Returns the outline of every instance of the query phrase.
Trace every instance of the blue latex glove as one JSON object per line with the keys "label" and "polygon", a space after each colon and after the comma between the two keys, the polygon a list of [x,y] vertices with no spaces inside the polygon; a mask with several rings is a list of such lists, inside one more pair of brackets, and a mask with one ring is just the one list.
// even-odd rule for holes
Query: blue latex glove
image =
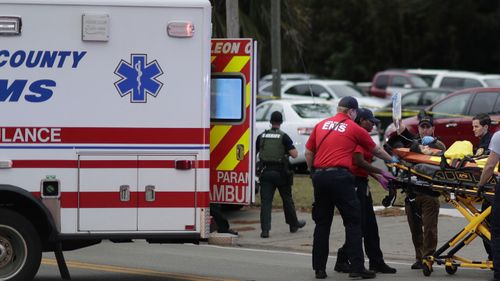
{"label": "blue latex glove", "polygon": [[424,136],[421,141],[422,145],[428,145],[434,142],[435,140],[435,138],[431,136]]}
{"label": "blue latex glove", "polygon": [[400,163],[400,160],[396,157],[398,156],[393,155],[391,159],[391,162],[389,162],[395,164]]}

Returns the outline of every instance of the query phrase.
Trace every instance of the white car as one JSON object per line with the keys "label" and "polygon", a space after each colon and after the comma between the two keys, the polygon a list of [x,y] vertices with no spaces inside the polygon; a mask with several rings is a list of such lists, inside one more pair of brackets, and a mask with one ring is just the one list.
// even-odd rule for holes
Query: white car
{"label": "white car", "polygon": [[[387,105],[388,101],[384,99],[373,97],[364,96],[363,92],[350,81],[342,80],[302,80],[300,81],[285,81],[282,86],[281,97],[283,99],[300,99],[321,100],[336,101],[345,96],[351,96],[357,99],[360,107],[364,107],[373,110],[381,108]],[[262,100],[265,96],[271,98],[272,94],[272,83],[263,84],[259,89],[259,95]]]}
{"label": "white car", "polygon": [[466,88],[487,87],[500,87],[500,75],[494,74],[482,74],[470,72],[450,71],[438,74],[434,80],[432,86],[434,88],[439,88],[462,89]]}
{"label": "white car", "polygon": [[406,72],[418,75],[428,83],[433,88],[442,88],[457,89],[481,87],[500,87],[500,75],[494,74],[484,74],[475,72],[463,71],[448,70],[426,69],[407,69]]}
{"label": "white car", "polygon": [[[290,163],[300,171],[305,171],[306,167],[305,160],[305,145],[315,125],[319,122],[336,114],[336,103],[324,101],[302,100],[294,99],[296,100],[270,100],[257,105],[255,113],[256,122],[255,131],[255,142],[258,135],[271,127],[270,123],[270,119],[272,112],[277,111],[281,112],[283,116],[283,123],[280,128],[291,137],[298,152],[298,158],[290,158]],[[376,127],[370,134],[377,145],[380,143]]]}
{"label": "white car", "polygon": [[[282,73],[280,77],[281,81],[298,80],[304,80],[315,79],[318,77],[317,76],[313,74],[299,73]],[[271,82],[272,80],[272,74],[268,74],[264,76],[259,80],[260,83]]]}

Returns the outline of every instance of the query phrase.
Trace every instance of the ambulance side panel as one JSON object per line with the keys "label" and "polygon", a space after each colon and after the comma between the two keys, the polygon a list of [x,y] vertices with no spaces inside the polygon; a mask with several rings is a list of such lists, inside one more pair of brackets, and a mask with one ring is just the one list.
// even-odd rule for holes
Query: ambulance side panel
{"label": "ambulance side panel", "polygon": [[[42,1],[0,1],[0,16],[14,16],[22,21],[21,33],[17,35],[0,35],[0,165],[0,185],[11,185],[25,190],[47,205],[62,236],[95,235],[103,238],[128,233],[144,237],[150,234],[171,238],[178,234],[188,234],[202,238],[208,235],[207,223],[209,202],[209,150],[210,110],[209,105],[211,13],[209,1],[90,1],[53,1],[47,4]],[[40,182],[54,180],[59,182],[60,194],[54,198],[44,197]],[[194,25],[194,35],[185,37],[177,37],[167,34],[168,25],[173,28]]]}

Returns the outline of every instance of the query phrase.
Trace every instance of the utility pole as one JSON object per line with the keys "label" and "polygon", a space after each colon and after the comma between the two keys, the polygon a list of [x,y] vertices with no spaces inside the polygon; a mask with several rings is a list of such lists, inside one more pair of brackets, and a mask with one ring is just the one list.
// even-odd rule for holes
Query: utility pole
{"label": "utility pole", "polygon": [[239,38],[239,32],[240,28],[239,23],[239,13],[238,15],[239,8],[238,1],[240,0],[226,0],[226,22],[227,38]]}
{"label": "utility pole", "polygon": [[272,69],[272,86],[273,96],[277,98],[281,98],[281,43],[280,26],[281,22],[280,11],[280,0],[271,0],[271,47]]}

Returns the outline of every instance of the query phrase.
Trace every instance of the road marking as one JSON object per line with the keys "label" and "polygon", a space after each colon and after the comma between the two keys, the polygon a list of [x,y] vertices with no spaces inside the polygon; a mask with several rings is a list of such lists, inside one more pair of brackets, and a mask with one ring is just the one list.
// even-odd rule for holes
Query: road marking
{"label": "road marking", "polygon": [[[66,261],[67,266],[71,268],[75,268],[91,270],[100,271],[129,274],[156,277],[175,278],[180,280],[195,281],[238,281],[233,279],[229,279],[211,278],[200,276],[182,274],[170,273],[164,272],[137,268],[133,268],[96,264],[86,263],[75,261]],[[41,263],[45,265],[57,266],[57,262],[55,259],[43,258]]]}
{"label": "road marking", "polygon": [[[312,257],[312,253],[296,252],[291,251],[269,250],[262,249],[246,248],[241,248],[229,247],[213,245],[192,245],[198,247],[206,247],[224,249],[238,251],[258,252],[265,253],[279,254],[294,255],[301,256]],[[389,260],[385,260],[385,263],[388,264],[403,266],[409,266],[413,265],[413,261],[412,263],[401,261]],[[460,267],[461,270],[477,270],[477,268],[467,267]],[[433,266],[435,268],[443,268],[446,266],[434,263]],[[329,255],[327,258],[335,260],[337,259],[336,255]],[[365,262],[369,262],[369,258],[365,258]]]}

